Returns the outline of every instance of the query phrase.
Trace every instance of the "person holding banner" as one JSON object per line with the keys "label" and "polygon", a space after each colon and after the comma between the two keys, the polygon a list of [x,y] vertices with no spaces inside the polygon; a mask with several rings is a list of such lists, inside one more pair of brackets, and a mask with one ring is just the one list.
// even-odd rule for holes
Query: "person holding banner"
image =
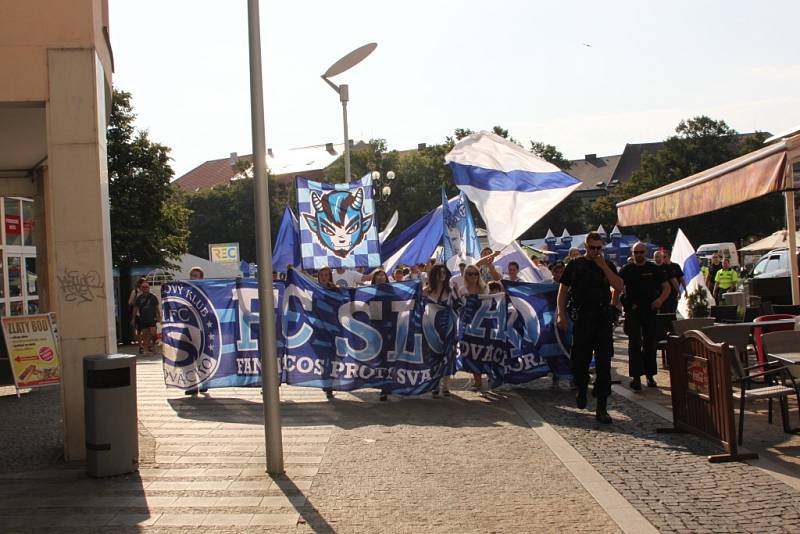
{"label": "person holding banner", "polygon": [[[322,288],[331,289],[337,289],[337,286],[334,284],[332,276],[332,271],[330,267],[322,267],[317,272],[317,281]],[[334,397],[333,390],[330,386],[322,389],[325,393],[328,400],[332,400]]]}
{"label": "person holding banner", "polygon": [[611,289],[621,292],[624,286],[623,281],[619,276],[613,263],[605,259],[602,253],[605,243],[600,233],[592,232],[586,236],[586,254],[568,262],[561,279],[557,297],[557,327],[566,331],[568,314],[573,322],[573,339],[570,359],[577,392],[576,401],[578,408],[583,409],[587,404],[587,390],[589,382],[589,369],[593,354],[595,358],[596,376],[593,393],[597,400],[596,409],[596,420],[607,424],[613,422],[607,411],[607,399],[611,392],[610,360],[613,356],[613,324],[615,317]]}
{"label": "person holding banner", "polygon": [[337,289],[337,286],[334,284],[332,276],[332,271],[330,267],[323,267],[318,270],[317,275],[317,281],[323,288],[330,289]]}
{"label": "person holding banner", "polygon": [[502,279],[502,275],[496,268],[494,264],[495,258],[500,255],[500,251],[493,252],[491,248],[487,247],[481,250],[481,257],[475,264],[480,270],[480,275],[483,281],[488,284],[491,281],[498,281]]}
{"label": "person holding banner", "polygon": [[[427,282],[422,291],[423,295],[436,304],[443,306],[449,306],[451,296],[450,285],[451,273],[444,264],[436,264],[429,270]],[[432,397],[437,398],[441,392],[444,396],[450,396],[449,385],[450,377],[454,371],[451,363],[451,368],[444,371],[440,384],[432,392]]]}
{"label": "person holding banner", "polygon": [[[467,297],[473,295],[482,295],[489,294],[488,287],[484,282],[481,276],[481,273],[476,265],[468,265],[464,271],[464,286],[459,289],[459,297]],[[473,383],[470,390],[477,392],[481,391],[482,387],[482,373],[473,373]],[[493,256],[486,257],[493,260]],[[491,268],[494,268],[493,263]]]}
{"label": "person holding banner", "polygon": [[[382,268],[377,268],[371,275],[371,285],[377,285],[389,283],[388,277],[386,273]],[[388,390],[384,389],[381,389],[379,397],[379,401],[385,402],[388,401]]]}

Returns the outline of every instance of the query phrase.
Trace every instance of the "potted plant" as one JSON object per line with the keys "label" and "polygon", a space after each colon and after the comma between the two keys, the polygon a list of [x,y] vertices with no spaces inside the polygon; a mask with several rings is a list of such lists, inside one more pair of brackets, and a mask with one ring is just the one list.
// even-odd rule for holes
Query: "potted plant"
{"label": "potted plant", "polygon": [[688,297],[687,302],[689,310],[689,318],[695,318],[708,317],[709,312],[708,293],[707,289],[699,285]]}

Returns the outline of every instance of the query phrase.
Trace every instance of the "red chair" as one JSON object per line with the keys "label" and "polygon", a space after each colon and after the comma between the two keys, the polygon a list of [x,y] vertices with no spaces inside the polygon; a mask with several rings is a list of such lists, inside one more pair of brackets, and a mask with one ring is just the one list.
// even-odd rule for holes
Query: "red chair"
{"label": "red chair", "polygon": [[[766,354],[763,344],[762,336],[769,332],[788,330],[794,330],[794,324],[780,325],[759,326],[753,327],[753,338],[758,364],[763,364],[767,363]],[[754,322],[759,322],[783,319],[794,319],[796,316],[789,314],[771,314],[755,317]]]}

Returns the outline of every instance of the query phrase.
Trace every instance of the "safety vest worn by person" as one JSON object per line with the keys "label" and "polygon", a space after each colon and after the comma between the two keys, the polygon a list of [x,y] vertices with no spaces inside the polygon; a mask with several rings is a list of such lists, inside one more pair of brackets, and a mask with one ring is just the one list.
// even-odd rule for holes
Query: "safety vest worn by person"
{"label": "safety vest worn by person", "polygon": [[715,277],[715,281],[720,289],[727,289],[733,286],[735,286],[739,279],[737,272],[733,269],[729,268],[728,269],[722,268],[717,273]]}

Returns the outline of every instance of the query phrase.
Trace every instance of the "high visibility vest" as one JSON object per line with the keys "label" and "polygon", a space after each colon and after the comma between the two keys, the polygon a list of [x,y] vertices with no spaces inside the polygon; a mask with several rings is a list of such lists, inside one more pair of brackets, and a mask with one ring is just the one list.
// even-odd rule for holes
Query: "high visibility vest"
{"label": "high visibility vest", "polygon": [[718,271],[715,277],[715,281],[720,289],[727,289],[735,285],[738,280],[738,275],[735,270],[731,269],[725,269],[723,268]]}

